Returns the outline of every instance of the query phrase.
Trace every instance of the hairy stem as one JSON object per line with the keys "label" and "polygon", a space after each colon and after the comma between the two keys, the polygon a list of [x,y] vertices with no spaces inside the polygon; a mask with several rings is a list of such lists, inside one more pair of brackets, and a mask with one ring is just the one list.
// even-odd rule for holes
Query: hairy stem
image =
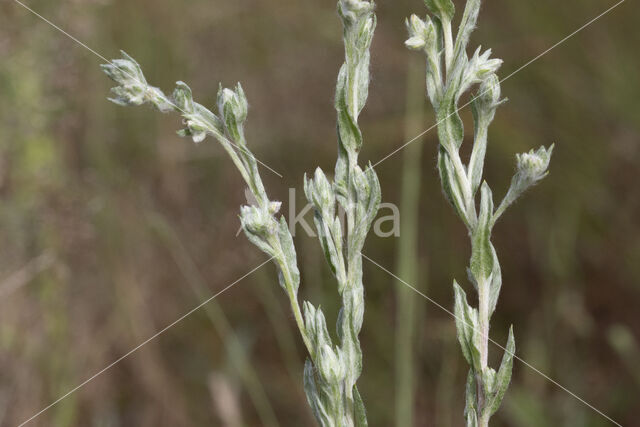
{"label": "hairy stem", "polygon": [[[500,81],[496,73],[503,61],[490,58],[490,50],[483,53],[478,48],[472,58],[467,57],[466,50],[470,35],[476,25],[481,0],[468,0],[463,15],[454,46],[450,23],[456,8],[451,0],[424,0],[434,18],[427,17],[424,21],[414,15],[406,21],[410,37],[405,43],[411,49],[424,51],[427,58],[427,91],[438,118],[438,134],[440,142],[438,165],[444,193],[467,228],[471,240],[472,254],[468,273],[478,292],[478,310],[469,307],[465,291],[454,280],[456,328],[463,354],[470,366],[468,378],[465,414],[467,427],[488,426],[489,419],[499,407],[511,377],[512,362],[515,345],[511,329],[501,365],[497,372],[488,366],[489,321],[496,305],[502,282],[499,261],[490,240],[495,222],[516,198],[546,175],[551,152],[543,147],[537,151],[517,155],[518,168],[510,187],[498,209],[494,211],[493,194],[488,184],[482,181],[483,166],[487,142],[487,130],[500,103]],[[471,157],[467,167],[460,159],[460,147],[464,141],[463,123],[458,113],[458,103],[463,94],[475,85],[479,85],[479,92],[472,101],[475,132]],[[446,83],[439,74],[442,49],[445,54]],[[480,209],[476,210],[476,193],[481,188]]]}
{"label": "hairy stem", "polygon": [[453,44],[453,38],[452,33],[451,20],[446,18],[442,19],[443,32],[444,36],[445,54],[445,67],[448,77],[450,72],[452,64],[453,58],[454,49]]}
{"label": "hairy stem", "polygon": [[282,250],[280,243],[275,236],[271,236],[269,240],[272,246],[280,250],[276,259],[280,267],[291,309],[297,326],[306,348],[311,358],[314,359],[315,355],[315,350],[309,338],[305,325],[295,289],[295,285],[292,279],[290,271],[286,261],[286,258]]}
{"label": "hairy stem", "polygon": [[480,343],[479,347],[481,371],[476,373],[477,388],[476,403],[478,410],[478,419],[479,427],[488,427],[489,415],[484,410],[486,402],[484,379],[483,372],[488,368],[488,350],[489,328],[489,296],[488,283],[485,279],[478,282],[478,313],[479,327]]}

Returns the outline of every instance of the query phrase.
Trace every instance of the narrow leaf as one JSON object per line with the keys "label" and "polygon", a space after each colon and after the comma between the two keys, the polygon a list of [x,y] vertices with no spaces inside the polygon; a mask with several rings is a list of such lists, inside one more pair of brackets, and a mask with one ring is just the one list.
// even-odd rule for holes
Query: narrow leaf
{"label": "narrow leaf", "polygon": [[466,421],[466,427],[477,427],[478,424],[477,419],[477,384],[473,368],[468,371],[465,393],[465,403],[464,414]]}
{"label": "narrow leaf", "polygon": [[440,147],[438,155],[438,169],[442,184],[444,195],[454,208],[459,217],[464,221],[466,225],[469,225],[469,221],[467,217],[462,192],[461,190],[448,154],[444,147]]}
{"label": "narrow leaf", "polygon": [[477,329],[477,315],[476,311],[468,305],[465,292],[454,279],[454,285],[455,301],[454,310],[457,334],[458,339],[464,356],[468,363],[475,368],[480,366],[480,353],[475,343],[474,336]]}
{"label": "narrow leaf", "polygon": [[484,282],[489,279],[493,269],[494,262],[490,240],[491,230],[491,224],[493,209],[493,201],[491,191],[485,181],[482,186],[481,191],[481,199],[480,210],[477,227],[473,232],[472,239],[472,254],[470,264],[470,269],[475,278],[478,283]]}
{"label": "narrow leaf", "polygon": [[453,89],[458,85],[450,83],[450,87],[445,94],[438,110],[437,120],[439,124],[438,129],[439,140],[441,145],[452,155],[459,149],[462,144],[464,136],[464,125],[458,111],[456,100],[457,92]]}
{"label": "narrow leaf", "polygon": [[316,419],[321,426],[332,426],[332,420],[324,404],[318,389],[315,379],[314,368],[310,360],[307,359],[304,367],[304,388],[307,399],[308,402]]}
{"label": "narrow leaf", "polygon": [[488,123],[484,120],[482,118],[478,110],[477,101],[472,101],[472,111],[474,119],[475,128],[474,143],[472,152],[469,163],[469,173],[472,185],[472,194],[475,195],[480,185],[482,178],[487,145],[487,133]]}
{"label": "narrow leaf", "polygon": [[455,13],[455,8],[454,3],[450,0],[425,0],[425,4],[430,11],[442,19],[447,19],[445,20],[451,21]]}
{"label": "narrow leaf", "polygon": [[363,401],[359,392],[357,386],[354,386],[354,398],[355,420],[355,427],[367,427],[368,425],[365,408]]}
{"label": "narrow leaf", "polygon": [[471,34],[476,25],[477,20],[480,8],[480,0],[468,0],[460,24],[454,50],[454,55],[461,56],[466,48]]}
{"label": "narrow leaf", "polygon": [[491,275],[490,287],[489,296],[489,316],[491,316],[495,310],[497,303],[502,283],[501,269],[497,255],[494,247],[490,242],[490,246],[493,260],[493,267]]}
{"label": "narrow leaf", "polygon": [[284,217],[281,217],[279,223],[278,237],[279,237],[281,247],[283,251],[289,274],[290,274],[292,283],[295,293],[297,293],[300,281],[300,274],[297,265],[296,252],[293,240]]}
{"label": "narrow leaf", "polygon": [[515,344],[513,332],[513,326],[511,326],[509,332],[508,340],[501,364],[496,376],[493,393],[488,400],[486,406],[485,410],[489,411],[489,415],[493,415],[498,410],[500,406],[511,379],[513,362],[513,358],[515,354]]}

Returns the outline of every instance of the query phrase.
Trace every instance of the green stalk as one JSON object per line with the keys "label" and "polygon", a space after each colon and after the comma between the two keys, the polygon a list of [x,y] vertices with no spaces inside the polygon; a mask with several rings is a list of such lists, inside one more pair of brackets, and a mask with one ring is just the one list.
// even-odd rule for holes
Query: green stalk
{"label": "green stalk", "polygon": [[[395,380],[396,385],[395,402],[395,423],[397,427],[412,426],[415,400],[415,364],[414,355],[415,351],[416,307],[416,300],[413,292],[405,287],[396,287],[397,304],[396,313]],[[416,283],[418,279],[418,264],[419,202],[420,196],[422,144],[414,144],[403,150],[403,162],[401,182],[401,234],[398,240],[397,254],[398,276],[410,283]],[[421,131],[424,100],[420,88],[422,84],[422,61],[412,56],[408,63],[406,96],[407,100],[405,127],[405,139],[409,139]]]}

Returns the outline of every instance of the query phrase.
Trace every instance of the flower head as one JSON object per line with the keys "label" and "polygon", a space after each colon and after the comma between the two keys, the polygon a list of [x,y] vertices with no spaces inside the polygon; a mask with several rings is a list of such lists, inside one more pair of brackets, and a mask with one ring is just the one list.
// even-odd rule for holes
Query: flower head
{"label": "flower head", "polygon": [[184,118],[183,122],[187,128],[178,131],[179,135],[184,136],[190,136],[194,142],[198,143],[204,140],[208,132],[214,132],[223,133],[223,127],[218,117],[201,105],[193,101],[191,88],[183,82],[178,81],[172,97],[176,107],[180,110]]}
{"label": "flower head", "polygon": [[528,187],[538,182],[548,174],[548,168],[554,146],[552,144],[547,150],[543,145],[535,152],[532,150],[527,153],[517,154],[517,175],[519,175],[522,183]]}
{"label": "flower head", "polygon": [[171,110],[173,106],[170,102],[159,89],[148,85],[140,66],[135,60],[122,50],[123,59],[116,59],[106,64],[101,65],[103,71],[119,85],[111,89],[115,97],[108,99],[119,105],[127,106],[132,105],[141,105],[147,102],[152,102],[160,111],[165,112]]}
{"label": "flower head", "polygon": [[239,82],[234,90],[220,86],[218,93],[217,100],[219,114],[229,135],[236,141],[242,141],[243,127],[244,123],[247,117],[248,109],[248,103],[244,92]]}
{"label": "flower head", "polygon": [[351,25],[355,23],[373,12],[375,6],[373,2],[361,0],[340,0],[338,3],[338,11],[340,15],[346,23]]}
{"label": "flower head", "polygon": [[484,82],[488,77],[494,75],[501,66],[503,62],[501,59],[491,58],[492,49],[488,49],[481,54],[481,47],[478,47],[466,66],[462,82],[458,91],[461,94],[467,91],[472,85]]}
{"label": "flower head", "polygon": [[415,50],[428,50],[435,46],[436,38],[436,31],[433,23],[429,17],[427,16],[423,22],[417,15],[413,14],[410,18],[406,20],[406,24],[409,34],[409,39],[405,40],[405,45],[409,48]]}

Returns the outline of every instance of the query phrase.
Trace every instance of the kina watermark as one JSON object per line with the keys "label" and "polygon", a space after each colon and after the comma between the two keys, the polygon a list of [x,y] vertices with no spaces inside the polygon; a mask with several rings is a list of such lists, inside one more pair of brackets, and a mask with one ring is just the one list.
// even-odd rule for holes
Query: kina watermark
{"label": "kina watermark", "polygon": [[[300,230],[309,237],[316,237],[316,233],[313,225],[313,205],[310,203],[305,204],[300,210],[298,207],[295,188],[289,188],[288,195],[288,210],[286,213],[291,236],[295,237],[297,232]],[[396,238],[400,236],[400,211],[397,205],[386,202],[382,202],[379,207],[378,216],[372,225],[372,230],[375,235],[382,238],[387,238],[392,237]],[[257,202],[251,191],[245,188],[245,197],[248,204],[256,206]],[[339,208],[337,215],[343,225],[346,214],[344,209]],[[236,233],[237,237],[242,231],[242,226],[240,226]]]}

